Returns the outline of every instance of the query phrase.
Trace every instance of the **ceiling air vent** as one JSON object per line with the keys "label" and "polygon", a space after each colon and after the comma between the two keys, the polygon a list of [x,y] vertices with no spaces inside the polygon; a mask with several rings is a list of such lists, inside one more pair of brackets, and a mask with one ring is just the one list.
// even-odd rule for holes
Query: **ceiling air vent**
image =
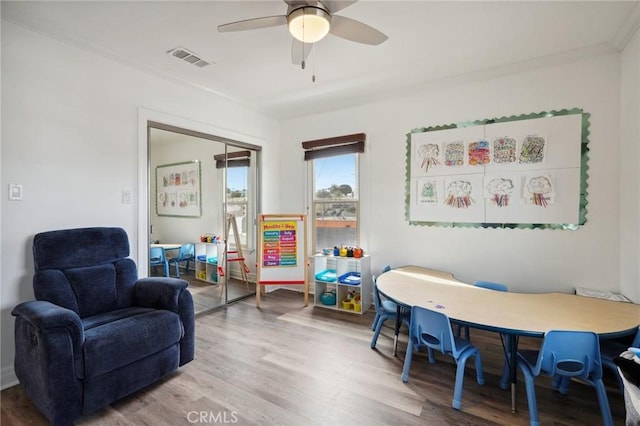
{"label": "ceiling air vent", "polygon": [[203,68],[211,64],[205,60],[201,59],[200,56],[186,49],[181,47],[177,47],[166,52],[174,57],[175,57],[198,67]]}

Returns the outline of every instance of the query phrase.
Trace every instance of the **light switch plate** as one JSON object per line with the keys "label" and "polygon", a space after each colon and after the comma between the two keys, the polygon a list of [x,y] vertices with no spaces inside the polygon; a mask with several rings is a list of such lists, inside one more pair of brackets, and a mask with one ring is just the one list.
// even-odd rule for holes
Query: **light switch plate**
{"label": "light switch plate", "polygon": [[12,201],[19,201],[23,200],[23,186],[19,184],[9,184],[9,200]]}
{"label": "light switch plate", "polygon": [[122,203],[125,204],[130,204],[134,201],[133,200],[132,190],[122,190]]}

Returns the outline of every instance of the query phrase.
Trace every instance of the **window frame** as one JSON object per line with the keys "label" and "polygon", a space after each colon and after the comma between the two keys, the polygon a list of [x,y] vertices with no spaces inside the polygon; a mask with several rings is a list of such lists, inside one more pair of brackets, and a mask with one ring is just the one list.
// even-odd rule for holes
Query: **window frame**
{"label": "window frame", "polygon": [[[235,241],[232,237],[233,229],[226,229],[228,226],[227,218],[230,213],[230,206],[244,206],[246,225],[246,229],[244,234],[239,231],[238,239],[243,250],[253,250],[253,246],[249,243],[254,241],[254,236],[255,230],[252,222],[248,219],[254,216],[254,211],[249,201],[252,197],[252,193],[257,189],[253,183],[255,180],[255,166],[256,160],[251,161],[252,156],[250,151],[240,151],[223,154],[215,155],[216,167],[222,174],[223,178],[218,180],[221,184],[220,193],[223,197],[221,205],[223,210],[222,213],[225,236],[227,240],[228,248],[236,248]],[[241,168],[246,169],[246,192],[244,201],[230,201],[228,184],[228,173],[229,169],[236,169]]]}
{"label": "window frame", "polygon": [[362,190],[360,185],[361,165],[361,159],[359,154],[363,153],[366,135],[363,133],[324,139],[302,142],[302,146],[305,150],[305,161],[309,162],[307,169],[308,183],[307,188],[311,188],[307,198],[309,207],[307,209],[311,224],[309,228],[311,233],[310,244],[313,253],[321,252],[324,247],[318,247],[318,235],[316,211],[319,205],[340,202],[339,199],[329,200],[316,198],[317,191],[316,172],[316,160],[354,154],[355,189],[353,198],[345,199],[344,203],[352,203],[356,205],[355,224],[355,245],[360,247],[361,223],[361,210],[362,206],[361,197]]}

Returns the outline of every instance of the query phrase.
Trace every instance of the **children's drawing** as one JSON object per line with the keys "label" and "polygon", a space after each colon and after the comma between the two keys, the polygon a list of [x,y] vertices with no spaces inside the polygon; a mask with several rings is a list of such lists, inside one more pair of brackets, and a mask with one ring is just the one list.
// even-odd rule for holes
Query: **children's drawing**
{"label": "children's drawing", "polygon": [[417,183],[418,194],[417,199],[419,204],[438,203],[438,182],[435,180],[418,180]]}
{"label": "children's drawing", "polygon": [[481,140],[477,141],[469,142],[468,147],[468,164],[473,166],[474,165],[485,165],[489,164],[490,160],[490,151],[489,142],[486,140]]}
{"label": "children's drawing", "polygon": [[444,160],[446,166],[462,166],[464,163],[464,143],[459,141],[457,142],[451,142],[445,144]]}
{"label": "children's drawing", "polygon": [[544,160],[545,148],[545,139],[543,136],[535,135],[529,135],[524,138],[520,151],[519,163],[525,163],[529,164],[540,163]]}
{"label": "children's drawing", "polygon": [[509,204],[509,200],[514,189],[514,184],[512,179],[508,178],[492,178],[486,185],[486,191],[489,198],[494,205],[498,207],[507,207]]}
{"label": "children's drawing", "polygon": [[506,137],[500,137],[495,139],[494,138],[492,149],[493,147],[493,163],[500,164],[516,163],[517,143],[514,138]]}
{"label": "children's drawing", "polygon": [[547,175],[535,175],[527,177],[527,182],[525,186],[525,197],[527,202],[536,206],[547,207],[547,205],[554,202],[555,195],[553,186],[551,176]]}
{"label": "children's drawing", "polygon": [[471,197],[472,186],[470,182],[461,180],[457,180],[450,183],[447,189],[447,196],[443,204],[453,208],[469,208],[474,201]]}
{"label": "children's drawing", "polygon": [[424,168],[427,173],[429,168],[429,166],[441,165],[440,158],[440,148],[437,144],[431,143],[420,145],[417,151],[418,156],[418,160],[421,169]]}

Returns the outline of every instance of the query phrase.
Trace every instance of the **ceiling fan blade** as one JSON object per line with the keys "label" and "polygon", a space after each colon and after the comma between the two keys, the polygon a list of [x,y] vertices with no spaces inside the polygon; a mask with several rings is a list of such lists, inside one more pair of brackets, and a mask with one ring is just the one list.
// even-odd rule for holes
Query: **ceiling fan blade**
{"label": "ceiling fan blade", "polygon": [[389,39],[386,35],[376,29],[361,22],[341,16],[333,15],[331,21],[330,34],[352,41],[370,45],[378,45]]}
{"label": "ceiling fan blade", "polygon": [[313,46],[313,43],[304,43],[294,38],[293,39],[291,49],[291,53],[292,63],[296,65],[301,65],[303,61],[306,61]]}
{"label": "ceiling fan blade", "polygon": [[222,32],[241,31],[258,29],[288,24],[286,15],[279,15],[277,16],[272,16],[249,19],[225,24],[217,26],[218,32]]}
{"label": "ceiling fan blade", "polygon": [[348,7],[357,2],[359,0],[349,1],[344,1],[336,0],[338,1],[330,0],[321,0],[322,3],[328,8],[330,13],[332,14],[344,9]]}

